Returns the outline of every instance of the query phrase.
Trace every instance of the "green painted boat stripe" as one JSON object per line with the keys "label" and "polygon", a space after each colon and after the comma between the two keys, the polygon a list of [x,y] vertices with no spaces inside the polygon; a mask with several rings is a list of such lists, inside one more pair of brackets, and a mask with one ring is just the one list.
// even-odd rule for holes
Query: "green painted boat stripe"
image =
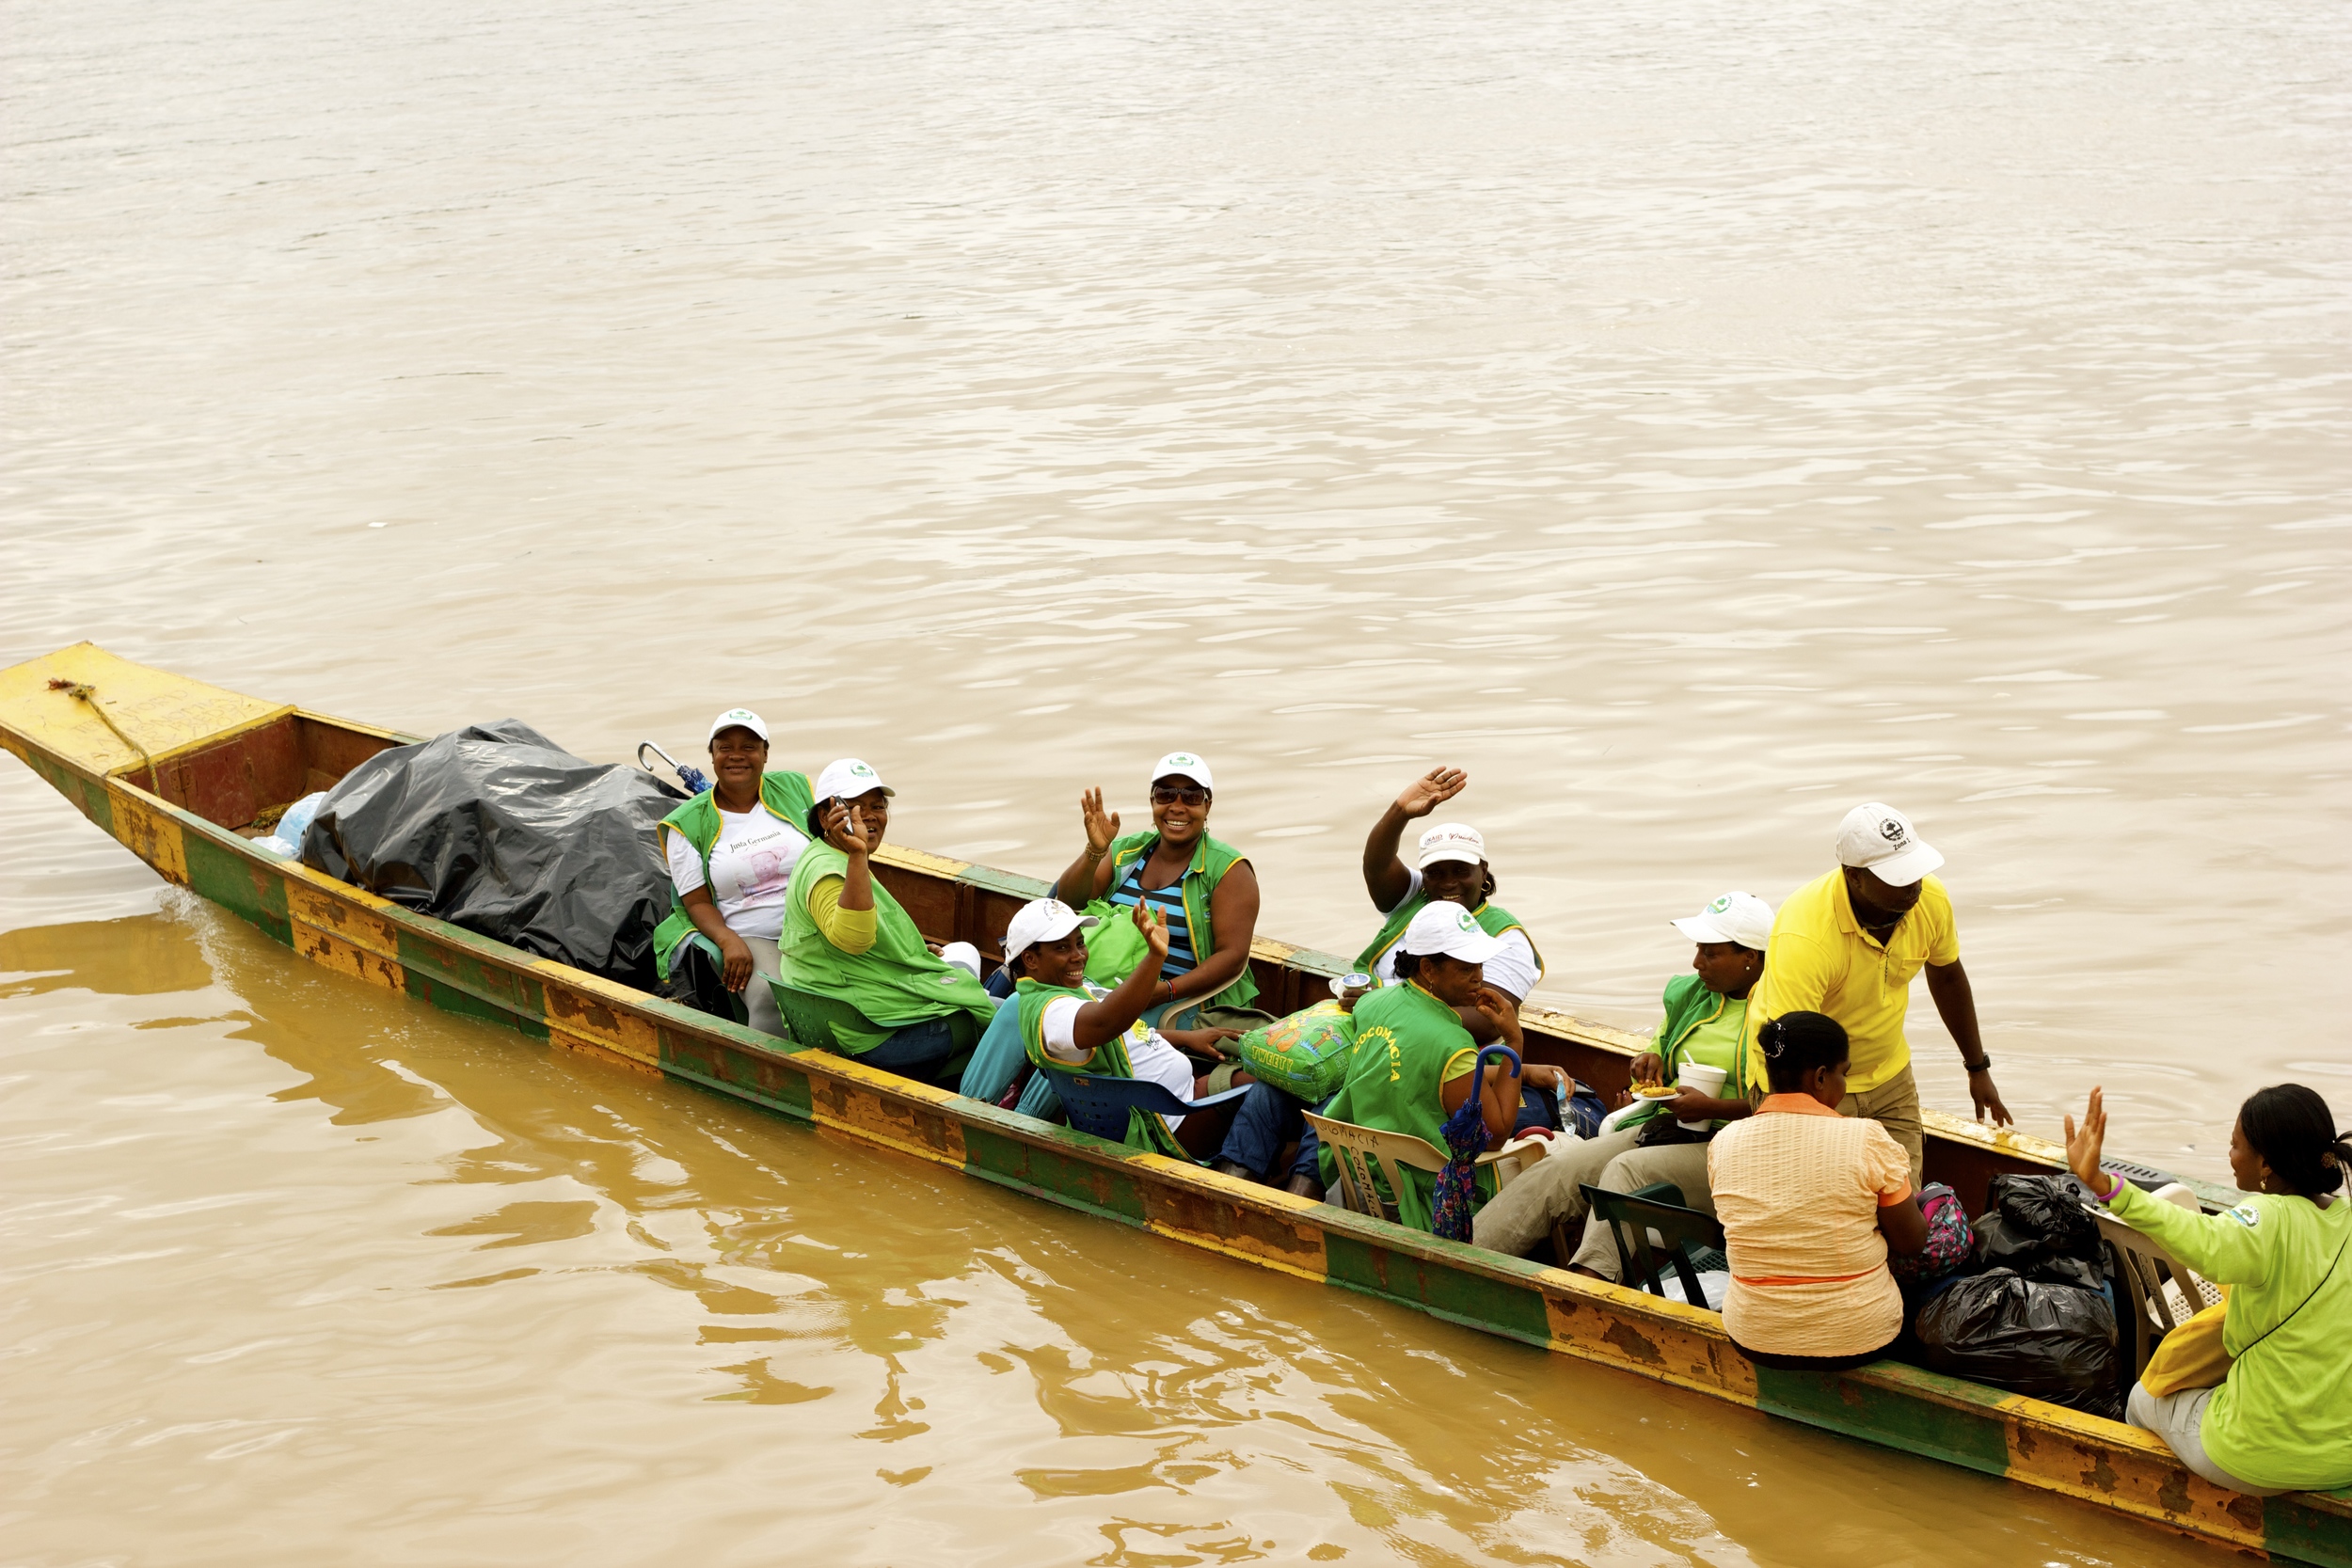
{"label": "green painted boat stripe", "polygon": [[2010,1396],[1931,1372],[1880,1363],[1868,1377],[1756,1367],[1758,1407],[1772,1414],[1996,1476],[2005,1476],[2009,1463],[2007,1426],[1997,1403]]}
{"label": "green painted boat stripe", "polygon": [[273,870],[256,866],[237,851],[215,842],[209,834],[183,829],[183,844],[189,888],[259,927],[281,943],[291,946],[293,941],[283,876]]}
{"label": "green painted boat stripe", "polygon": [[814,1121],[808,1074],[784,1063],[760,1060],[723,1047],[700,1053],[692,1050],[691,1041],[677,1039],[666,1029],[662,1033],[662,1069],[667,1073],[804,1122]]}
{"label": "green painted boat stripe", "polygon": [[543,986],[529,974],[461,947],[453,948],[394,919],[394,932],[399,961],[411,977],[411,994],[420,994],[415,982],[426,978],[448,990],[464,993],[481,1005],[497,1007],[536,1022],[543,1037],[545,1031],[545,998]]}
{"label": "green painted boat stripe", "polygon": [[518,1013],[509,1006],[481,997],[469,990],[440,979],[420,969],[405,969],[405,988],[408,995],[450,1012],[512,1028],[533,1039],[544,1041],[549,1038],[549,1030],[542,1018]]}
{"label": "green painted boat stripe", "polygon": [[1329,1229],[1325,1236],[1326,1277],[1329,1283],[1413,1306],[1445,1320],[1549,1349],[1550,1341],[1549,1314],[1540,1290],[1409,1253],[1391,1250],[1369,1240]]}
{"label": "green painted boat stripe", "polygon": [[2330,1568],[2352,1568],[2352,1487],[2330,1493],[2283,1496],[2264,1500],[2265,1546],[2272,1557]]}
{"label": "green painted boat stripe", "polygon": [[1034,1145],[985,1127],[967,1123],[963,1130],[964,1169],[977,1177],[1067,1206],[1139,1227],[1146,1222],[1146,1210],[1143,1184],[1133,1172]]}

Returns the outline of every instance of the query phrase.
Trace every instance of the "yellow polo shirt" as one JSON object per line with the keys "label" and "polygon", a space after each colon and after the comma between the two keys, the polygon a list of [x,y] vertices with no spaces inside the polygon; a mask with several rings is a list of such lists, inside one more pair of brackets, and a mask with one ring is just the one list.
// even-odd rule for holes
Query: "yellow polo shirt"
{"label": "yellow polo shirt", "polygon": [[1851,1051],[1850,1092],[1867,1092],[1897,1076],[1911,1061],[1904,1025],[1911,984],[1924,964],[1945,965],[1960,960],[1951,900],[1936,878],[1925,878],[1920,898],[1883,945],[1859,927],[1840,870],[1835,870],[1790,895],[1776,914],[1769,941],[1765,973],[1753,992],[1745,1028],[1747,1084],[1759,1089],[1768,1084],[1757,1035],[1764,1023],[1784,1013],[1813,1010],[1835,1018],[1847,1030]]}

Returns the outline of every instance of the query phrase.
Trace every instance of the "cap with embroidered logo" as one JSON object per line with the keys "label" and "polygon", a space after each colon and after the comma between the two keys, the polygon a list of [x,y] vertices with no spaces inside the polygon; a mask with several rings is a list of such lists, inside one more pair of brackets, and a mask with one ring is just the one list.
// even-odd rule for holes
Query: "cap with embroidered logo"
{"label": "cap with embroidered logo", "polygon": [[1424,869],[1441,862],[1460,862],[1475,864],[1485,862],[1486,852],[1483,837],[1477,831],[1466,825],[1455,823],[1442,823],[1428,829],[1420,836],[1418,868]]}
{"label": "cap with embroidered logo", "polygon": [[1713,900],[1696,915],[1671,921],[1674,927],[1695,942],[1729,942],[1761,953],[1768,948],[1774,911],[1763,899],[1743,892],[1730,892]]}
{"label": "cap with embroidered logo", "polygon": [[1173,752],[1163,756],[1153,768],[1150,782],[1155,784],[1161,779],[1175,776],[1192,779],[1206,790],[1214,791],[1215,786],[1208,765],[1195,754],[1184,752]]}
{"label": "cap with embroidered logo", "polygon": [[1443,955],[1466,962],[1483,964],[1494,956],[1502,944],[1484,930],[1464,906],[1448,901],[1432,901],[1414,915],[1402,941],[1402,951],[1418,956]]}
{"label": "cap with embroidered logo", "polygon": [[743,707],[733,707],[720,714],[712,722],[707,739],[713,741],[726,729],[737,727],[747,729],[764,742],[770,739],[769,730],[762,719],[753,711]]}
{"label": "cap with embroidered logo", "polygon": [[1918,838],[1908,816],[1883,802],[1869,802],[1854,807],[1840,824],[1836,842],[1839,862],[1844,866],[1867,869],[1889,886],[1909,886],[1942,866],[1946,857]]}
{"label": "cap with embroidered logo", "polygon": [[1061,901],[1049,897],[1033,900],[1017,911],[1009,924],[1004,940],[1004,963],[1010,968],[1020,954],[1038,942],[1058,940],[1075,930],[1099,925],[1097,917],[1083,915]]}
{"label": "cap with embroidered logo", "polygon": [[864,761],[853,758],[842,758],[828,764],[817,780],[815,793],[818,800],[833,799],[854,799],[880,788],[886,798],[895,796],[895,790],[885,785],[875,769]]}

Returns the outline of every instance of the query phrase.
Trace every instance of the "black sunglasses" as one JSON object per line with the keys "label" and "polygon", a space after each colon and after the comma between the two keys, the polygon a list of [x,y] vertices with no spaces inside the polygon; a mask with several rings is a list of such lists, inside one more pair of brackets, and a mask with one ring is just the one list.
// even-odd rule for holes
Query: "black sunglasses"
{"label": "black sunglasses", "polygon": [[1152,804],[1167,805],[1180,803],[1198,807],[1210,800],[1210,791],[1196,784],[1186,785],[1154,784],[1150,792]]}

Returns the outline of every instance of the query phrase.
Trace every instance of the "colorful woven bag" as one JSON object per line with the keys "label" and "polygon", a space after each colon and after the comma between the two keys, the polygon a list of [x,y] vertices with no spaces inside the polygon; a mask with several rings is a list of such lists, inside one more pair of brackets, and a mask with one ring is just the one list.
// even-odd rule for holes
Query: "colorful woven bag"
{"label": "colorful woven bag", "polygon": [[1242,1036],[1233,1045],[1252,1076],[1311,1104],[1319,1104],[1337,1090],[1345,1074],[1347,1060],[1355,1040],[1354,1018],[1335,1000],[1321,1003]]}

